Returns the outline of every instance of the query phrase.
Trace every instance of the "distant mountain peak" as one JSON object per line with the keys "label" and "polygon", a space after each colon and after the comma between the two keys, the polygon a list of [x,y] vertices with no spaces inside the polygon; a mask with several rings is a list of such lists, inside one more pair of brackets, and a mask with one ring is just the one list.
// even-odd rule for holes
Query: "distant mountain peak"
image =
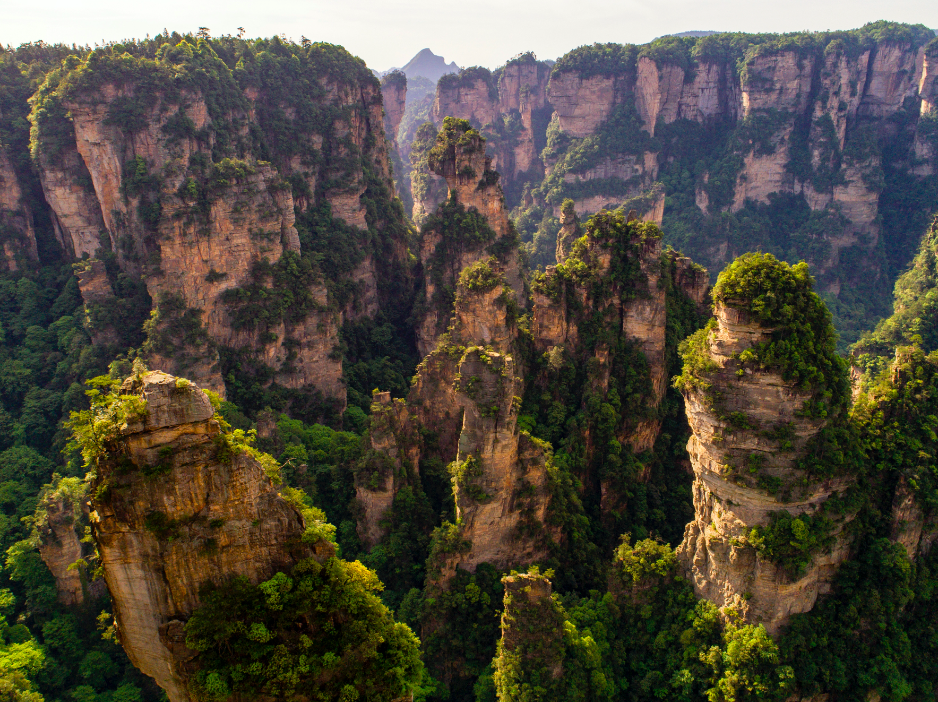
{"label": "distant mountain peak", "polygon": [[447,64],[442,56],[436,55],[430,48],[423,48],[409,62],[399,69],[410,79],[418,77],[424,77],[435,83],[443,75],[451,73],[458,73],[461,68],[454,62]]}

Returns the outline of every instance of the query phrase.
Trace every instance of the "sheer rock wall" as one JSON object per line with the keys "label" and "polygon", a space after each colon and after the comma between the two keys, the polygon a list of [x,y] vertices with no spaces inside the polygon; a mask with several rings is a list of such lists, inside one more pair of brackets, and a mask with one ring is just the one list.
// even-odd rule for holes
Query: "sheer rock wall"
{"label": "sheer rock wall", "polygon": [[[575,140],[597,134],[607,119],[622,107],[634,107],[643,129],[651,136],[660,136],[660,127],[685,119],[712,127],[751,125],[738,150],[742,160],[728,208],[735,213],[749,201],[768,203],[772,194],[803,194],[812,211],[829,210],[843,215],[846,221],[841,230],[824,234],[831,251],[826,260],[817,262],[822,273],[838,264],[841,251],[855,246],[873,252],[881,232],[880,203],[883,162],[878,150],[861,147],[866,134],[891,138],[896,134],[891,122],[906,122],[913,146],[906,160],[915,176],[935,175],[935,141],[925,135],[921,118],[933,109],[936,89],[934,62],[921,47],[880,41],[874,47],[852,52],[832,44],[823,55],[784,49],[755,52],[738,71],[734,62],[702,57],[686,67],[640,55],[631,69],[603,74],[572,69],[553,71],[546,89],[546,101],[553,109],[556,129]],[[612,154],[563,174],[567,183],[612,177],[634,185],[627,196],[614,190],[575,197],[577,214],[584,215],[639,194],[656,180],[662,152],[651,150],[633,154]],[[802,131],[806,136],[813,176],[807,177],[794,166]],[[697,204],[704,213],[712,212],[707,186],[710,173],[703,173],[697,185]],[[744,251],[732,251],[718,244],[710,254],[714,261],[727,261]],[[832,280],[830,290],[836,294],[839,284]],[[546,162],[548,174],[555,164]]]}
{"label": "sheer rock wall", "polygon": [[419,255],[423,270],[423,297],[427,301],[426,310],[419,320],[416,333],[418,350],[424,356],[433,351],[441,334],[445,332],[452,312],[442,299],[443,288],[454,289],[462,270],[491,254],[490,248],[494,244],[509,242],[507,250],[503,252],[501,266],[515,300],[520,306],[525,304],[520,258],[516,242],[509,241],[516,236],[505,209],[504,196],[491,160],[485,153],[484,140],[476,136],[470,143],[456,146],[453,154],[434,165],[437,174],[444,178],[448,186],[449,198],[468,210],[478,212],[495,234],[494,241],[477,242],[444,240],[443,235],[435,229],[425,227],[421,232]]}
{"label": "sheer rock wall", "polygon": [[[391,273],[406,282],[407,257],[403,221],[393,223],[393,208],[369,216],[364,197],[370,176],[373,188],[383,189],[390,203],[393,191],[381,93],[377,82],[336,81],[325,75],[319,77],[321,107],[328,119],[315,134],[305,132],[307,122],[298,128],[300,144],[287,145],[286,154],[269,163],[245,146],[260,123],[259,111],[279,110],[287,122],[301,119],[293,105],[273,105],[264,85],[250,87],[223,118],[238,126],[233,138],[240,140],[231,162],[218,162],[215,126],[219,118],[205,103],[212,98],[190,89],[154,96],[134,129],[125,129],[109,117],[141,89],[134,82],[105,82],[94,94],[74,93],[62,107],[69,112],[59,125],[39,121],[36,162],[57,235],[68,255],[95,257],[102,241],[116,253],[125,274],[142,277],[159,313],[157,329],[175,340],[168,348],[150,347],[150,364],[185,373],[211,389],[224,393],[218,348],[243,352],[272,369],[273,380],[284,388],[317,390],[340,411],[346,406],[340,361],[333,352],[343,320],[372,315],[391,302],[395,293],[387,281]],[[294,214],[328,206],[332,217],[353,228],[373,230],[381,255],[366,250],[363,261],[345,275],[354,294],[340,306],[326,280],[311,284],[312,308],[303,319],[238,319],[237,305],[229,299],[235,289],[273,284],[269,276],[257,278],[256,266],[265,259],[274,264],[289,252],[302,254]],[[171,309],[179,313],[194,309],[207,338],[199,341],[181,338]],[[191,128],[181,135],[174,126],[187,120]]]}
{"label": "sheer rock wall", "polygon": [[321,542],[310,546],[299,541],[305,527],[301,513],[281,496],[257,460],[245,453],[226,455],[221,449],[221,432],[208,397],[194,384],[178,384],[175,377],[156,371],[126,380],[120,392],[146,399],[146,414],[126,425],[99,464],[90,486],[93,531],[107,585],[111,593],[120,640],[131,661],[165,690],[171,702],[189,702],[185,676],[192,672],[188,663],[196,654],[185,647],[184,625],[188,616],[200,605],[199,590],[206,583],[220,584],[234,576],[244,576],[254,584],[290,567],[303,557],[325,558],[332,554],[332,545]]}
{"label": "sheer rock wall", "polygon": [[[687,527],[677,555],[687,571],[696,594],[722,607],[733,606],[751,623],[762,623],[771,634],[777,632],[795,614],[811,610],[818,596],[828,592],[838,565],[847,558],[849,545],[842,528],[850,516],[835,525],[833,546],[816,554],[806,571],[796,578],[761,555],[748,543],[752,528],[769,524],[773,512],[785,511],[794,516],[815,514],[830,497],[850,486],[849,478],[812,479],[796,467],[797,460],[805,455],[809,441],[822,429],[826,421],[800,415],[805,401],[813,396],[783,379],[777,371],[754,369],[739,362],[739,354],[771,336],[772,330],[758,325],[746,310],[722,304],[715,309],[718,326],[709,335],[710,356],[718,368],[706,377],[712,389],[695,388],[685,391],[685,403],[692,434],[687,446],[695,476],[693,487],[695,518]],[[759,482],[766,477],[782,481],[783,489],[772,495]],[[781,427],[788,427],[786,440],[766,435]],[[731,423],[728,417],[741,412],[747,422]]]}
{"label": "sheer rock wall", "polygon": [[7,272],[16,272],[38,262],[37,246],[32,214],[23,199],[24,195],[9,155],[0,143],[0,248],[0,263]]}
{"label": "sheer rock wall", "polygon": [[[431,120],[439,127],[447,115],[469,120],[474,127],[485,130],[490,136],[489,147],[493,158],[492,163],[510,185],[526,174],[530,178],[543,173],[543,165],[535,141],[535,112],[547,108],[548,65],[531,57],[525,57],[512,61],[492,76],[493,85],[481,77],[472,80],[440,81],[431,112]],[[507,124],[512,133],[508,139],[500,133],[505,131]]]}

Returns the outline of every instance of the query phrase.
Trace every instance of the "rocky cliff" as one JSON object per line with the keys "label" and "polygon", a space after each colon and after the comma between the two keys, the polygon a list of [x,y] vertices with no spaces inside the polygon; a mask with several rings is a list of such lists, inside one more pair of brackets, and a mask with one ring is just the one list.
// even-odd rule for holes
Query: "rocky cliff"
{"label": "rocky cliff", "polygon": [[[34,156],[59,239],[69,255],[95,257],[101,245],[114,250],[125,273],[143,278],[155,306],[147,349],[154,364],[183,371],[223,394],[226,359],[249,358],[253,372],[287,391],[314,393],[341,411],[345,402],[341,360],[333,353],[342,321],[372,315],[396,299],[403,289],[388,279],[407,280],[404,215],[392,204],[393,192],[380,86],[360,61],[326,44],[309,53],[283,47],[297,59],[304,89],[284,84],[275,67],[258,68],[247,53],[248,68],[235,75],[204,41],[193,47],[184,41],[177,47],[166,46],[156,61],[134,58],[124,63],[104,50],[50,74],[37,96],[32,118],[37,137]],[[329,237],[339,231],[362,244],[352,250],[336,247]],[[388,108],[389,120],[399,113],[403,91]],[[200,70],[208,77],[199,84],[191,78]],[[335,53],[331,70],[320,64]]]}
{"label": "rocky cliff", "polygon": [[9,156],[2,143],[0,143],[0,246],[2,246],[2,262],[6,271],[15,272],[27,268],[38,261],[37,245],[32,213],[24,201],[23,192]]}
{"label": "rocky cliff", "polygon": [[[828,265],[836,264],[838,250],[852,245],[873,246],[878,233],[877,206],[881,188],[869,174],[882,168],[878,155],[847,147],[851,139],[863,141],[865,127],[905,111],[904,100],[912,100],[914,116],[927,114],[931,81],[926,78],[926,58],[921,38],[876,42],[866,35],[859,48],[854,37],[815,39],[824,50],[790,49],[770,42],[753,47],[743,58],[743,70],[738,73],[727,60],[710,56],[711,45],[720,44],[718,37],[700,41],[685,62],[652,47],[603,71],[594,66],[584,70],[575,51],[560,61],[552,73],[546,96],[554,107],[559,131],[574,138],[590,138],[602,132],[617,109],[634,109],[640,126],[649,136],[663,136],[663,153],[650,141],[644,150],[646,160],[666,157],[673,130],[659,134],[661,126],[686,121],[708,125],[725,124],[749,127],[740,134],[742,163],[736,176],[730,208],[736,212],[749,201],[768,203],[770,194],[803,194],[814,211],[834,208],[843,212],[848,224],[841,236],[833,239]],[[593,168],[574,167],[567,176],[584,178],[597,167],[609,170],[616,157],[608,154]],[[708,172],[698,174],[698,202],[707,213]],[[809,163],[795,167],[804,156],[792,150],[806,148]],[[633,139],[634,146],[641,160],[641,139]],[[612,175],[627,181],[629,174],[617,173]]]}
{"label": "rocky cliff", "polygon": [[87,498],[87,486],[80,478],[64,478],[54,475],[52,484],[48,485],[41,495],[34,525],[34,533],[38,538],[40,556],[55,579],[59,602],[66,605],[82,604],[88,596],[97,597],[103,593],[103,581],[94,579],[95,554],[93,546],[87,537],[90,533],[89,506]]}
{"label": "rocky cliff", "polygon": [[120,389],[121,396],[108,409],[120,423],[95,460],[91,485],[92,527],[105,580],[110,591],[121,642],[132,662],[161,686],[173,702],[191,700],[187,683],[196,653],[185,646],[184,622],[200,606],[200,593],[206,584],[221,584],[238,575],[256,584],[310,556],[323,560],[334,553],[331,543],[306,544],[300,540],[306,526],[299,507],[280,496],[268,458],[259,460],[219,425],[208,397],[196,385],[155,370],[130,377]]}
{"label": "rocky cliff", "polygon": [[432,121],[439,127],[447,116],[465,119],[486,135],[493,159],[493,167],[502,174],[508,188],[523,184],[524,180],[539,178],[543,173],[539,144],[550,110],[547,100],[549,65],[537,60],[533,54],[528,53],[512,59],[493,73],[483,68],[469,68],[458,74],[443,77],[439,82],[431,114]]}
{"label": "rocky cliff", "polygon": [[519,429],[517,422],[524,385],[524,369],[519,366],[520,341],[516,322],[525,300],[516,238],[505,214],[498,174],[485,154],[484,139],[464,120],[449,119],[429,155],[429,163],[448,184],[450,196],[421,231],[421,258],[424,263],[425,298],[432,306],[418,328],[418,346],[431,349],[419,367],[406,403],[378,394],[372,411],[378,419],[369,432],[371,452],[356,484],[358,502],[363,511],[358,533],[369,544],[381,538],[380,521],[400,486],[416,479],[419,463],[432,459],[450,467],[459,537],[468,548],[442,555],[436,564],[445,583],[459,566],[472,572],[483,561],[501,567],[529,563],[545,556],[552,533],[545,529],[550,453],[549,447]]}
{"label": "rocky cliff", "polygon": [[444,179],[448,188],[448,200],[432,219],[425,223],[420,234],[419,255],[423,270],[422,298],[425,310],[419,320],[417,330],[417,347],[424,356],[434,349],[438,338],[447,328],[453,309],[452,294],[461,272],[470,265],[495,253],[503,261],[507,284],[516,303],[523,304],[524,293],[517,247],[517,235],[508,219],[498,173],[485,152],[485,139],[464,120],[449,119],[443,126],[435,145],[428,155],[428,165],[434,173]]}
{"label": "rocky cliff", "polygon": [[671,295],[699,300],[707,289],[706,271],[672,255],[661,256],[661,232],[654,224],[641,222],[622,213],[602,211],[589,220],[581,237],[575,240],[561,264],[534,278],[531,335],[534,350],[540,360],[532,378],[538,401],[538,423],[545,428],[580,415],[583,458],[578,475],[588,494],[595,491],[603,514],[624,511],[630,486],[649,479],[649,461],[636,458],[652,450],[658,438],[664,413],[660,411],[667,387],[666,333]]}
{"label": "rocky cliff", "polygon": [[385,131],[389,144],[396,148],[398,131],[404,114],[406,104],[407,84],[406,76],[398,71],[393,71],[382,78],[381,83],[381,91],[384,108],[384,121]]}
{"label": "rocky cliff", "polygon": [[[594,367],[588,383],[607,394],[612,379],[623,372],[622,362],[633,344],[643,357],[647,371],[647,408],[652,414],[663,397],[667,381],[664,355],[666,310],[664,286],[661,282],[661,233],[655,226],[627,220],[623,213],[601,213],[589,226],[584,237],[575,243],[569,257],[558,268],[549,268],[535,289],[532,327],[535,349],[542,354],[554,348]],[[640,420],[621,427],[616,438],[640,452],[651,447],[657,434],[657,422]],[[597,313],[603,317],[602,332],[591,326]],[[600,281],[608,281],[601,289],[594,284]]]}
{"label": "rocky cliff", "polygon": [[548,465],[550,454],[547,445],[518,430],[517,422],[522,386],[513,357],[480,347],[468,347],[459,362],[457,399],[464,412],[455,461],[448,467],[453,478],[459,536],[470,545],[465,551],[448,554],[439,565],[444,583],[460,567],[471,572],[481,563],[489,563],[499,568],[529,564],[545,558],[556,530],[547,528],[550,477]]}
{"label": "rocky cliff", "polygon": [[[863,299],[861,308],[835,304],[832,308],[846,341],[853,341],[874,317],[887,314],[892,272],[903,267],[927,222],[918,214],[910,224],[909,211],[926,212],[934,208],[935,147],[933,134],[934,50],[925,47],[935,36],[923,27],[880,22],[849,32],[806,34],[791,42],[775,36],[748,36],[743,45],[728,34],[697,38],[665,37],[643,46],[609,44],[578,48],[560,59],[552,69],[545,93],[545,110],[553,115],[534,136],[546,145],[540,152],[546,175],[508,188],[523,241],[535,248],[538,262],[550,263],[553,245],[541,249],[540,240],[552,240],[557,230],[561,203],[570,198],[580,216],[624,204],[627,209],[642,210],[629,200],[642,197],[659,182],[664,189],[649,218],[664,226],[667,241],[715,271],[746,251],[760,248],[792,260],[803,258],[812,264],[822,290],[840,300]],[[482,122],[493,112],[480,76],[438,99],[439,119],[449,110]],[[884,267],[875,252],[881,246],[892,263]]]}
{"label": "rocky cliff", "polygon": [[566,649],[565,612],[553,598],[551,581],[536,572],[505,576],[502,581],[505,591],[503,612],[501,618],[501,636],[496,657],[494,678],[499,701],[517,699],[518,691],[533,688],[545,691],[560,691],[555,685],[563,678]]}
{"label": "rocky cliff", "polygon": [[[770,633],[776,632],[795,614],[811,610],[819,595],[828,593],[837,567],[848,557],[849,542],[842,530],[853,514],[839,506],[839,494],[845,492],[857,475],[836,474],[832,463],[823,477],[811,472],[804,460],[812,456],[824,464],[816,441],[829,420],[807,409],[817,402],[817,388],[792,378],[791,370],[764,360],[785,330],[766,320],[765,309],[753,301],[766,299],[755,278],[733,290],[748,289],[753,298],[721,298],[725,271],[715,289],[715,322],[689,340],[681,382],[692,436],[687,444],[695,477],[693,489],[695,518],[687,527],[677,554],[689,574],[696,593],[722,607],[733,607],[750,622],[763,624]],[[795,566],[780,557],[793,554],[767,548],[759,535],[787,528],[789,518],[801,519],[800,526],[824,532],[810,548],[806,536],[788,538],[804,542],[801,565]],[[762,271],[785,269],[772,259],[748,258]]]}

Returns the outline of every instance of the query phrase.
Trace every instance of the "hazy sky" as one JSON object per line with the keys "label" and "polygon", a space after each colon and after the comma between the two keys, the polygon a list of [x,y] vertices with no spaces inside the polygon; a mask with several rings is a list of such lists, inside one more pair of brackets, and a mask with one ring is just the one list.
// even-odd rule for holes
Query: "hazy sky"
{"label": "hazy sky", "polygon": [[553,59],[580,45],[606,41],[644,43],[660,35],[690,30],[783,31],[849,29],[877,19],[919,23],[938,29],[938,3],[934,0],[858,0],[833,2],[829,0],[615,0],[475,0],[398,0],[392,3],[375,0],[165,0],[154,2],[136,0],[0,0],[0,42],[6,45],[32,41],[93,43],[157,34],[165,27],[185,33],[206,25],[214,35],[233,34],[243,26],[248,36],[269,36],[282,33],[298,41],[301,36],[342,45],[378,70],[401,65],[425,46],[462,66],[481,65],[495,68],[517,53],[532,50],[542,59]]}

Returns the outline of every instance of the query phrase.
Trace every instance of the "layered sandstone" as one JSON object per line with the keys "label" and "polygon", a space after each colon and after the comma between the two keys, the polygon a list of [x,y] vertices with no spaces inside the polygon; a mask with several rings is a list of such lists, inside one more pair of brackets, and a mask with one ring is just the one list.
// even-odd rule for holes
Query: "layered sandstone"
{"label": "layered sandstone", "polygon": [[[923,60],[923,64],[918,87],[918,93],[921,100],[920,112],[921,116],[932,120],[938,118],[938,57],[926,55]],[[916,175],[925,176],[934,175],[938,170],[938,147],[933,133],[930,139],[924,132],[925,123],[920,118],[917,128],[914,147],[916,158],[918,162],[913,169]]]}
{"label": "layered sandstone", "polygon": [[[385,393],[376,394],[369,440],[371,450],[356,477],[356,495],[361,514],[358,533],[367,544],[373,544],[382,537],[381,521],[401,486],[416,478],[422,460],[435,460],[450,467],[455,492],[459,538],[468,544],[465,550],[443,556],[436,564],[442,585],[460,568],[472,571],[483,561],[502,567],[530,563],[545,556],[552,534],[545,529],[547,503],[549,448],[518,429],[517,419],[523,387],[522,370],[516,365],[518,331],[514,320],[524,301],[517,242],[506,216],[498,177],[485,154],[484,140],[465,123],[447,122],[430,163],[450,186],[450,203],[438,212],[438,218],[461,218],[465,212],[481,214],[494,237],[468,245],[462,241],[453,242],[431,229],[422,231],[421,257],[425,264],[425,296],[431,302],[440,282],[456,289],[451,309],[440,305],[426,316],[418,330],[418,343],[432,350],[421,363],[406,401],[393,400]],[[496,254],[487,250],[492,243],[501,245]]]}
{"label": "layered sandstone", "polygon": [[460,537],[470,543],[466,551],[448,555],[441,567],[444,582],[459,567],[471,571],[485,561],[501,568],[531,563],[546,558],[552,535],[546,527],[549,481],[547,466],[549,454],[545,445],[518,430],[517,421],[523,382],[517,373],[514,357],[481,347],[468,347],[459,363],[457,400],[463,409],[463,421],[455,462],[449,467],[453,478]]}
{"label": "layered sandstone", "polygon": [[2,246],[2,263],[6,271],[13,272],[20,270],[38,260],[36,238],[31,211],[24,201],[23,192],[10,158],[2,144],[0,144],[0,246]]}
{"label": "layered sandstone", "polygon": [[571,201],[565,201],[561,209],[559,218],[561,226],[557,236],[557,241],[555,257],[557,264],[563,263],[571,252],[574,241],[582,235],[582,232],[575,208],[575,204]]}
{"label": "layered sandstone", "polygon": [[906,98],[916,96],[923,73],[925,54],[924,47],[912,50],[906,45],[889,42],[878,45],[873,55],[859,111],[861,115],[866,117],[883,118],[896,113],[902,106]]}
{"label": "layered sandstone", "polygon": [[407,78],[401,73],[395,72],[381,80],[381,91],[384,108],[384,123],[385,131],[388,141],[392,148],[396,145],[398,132],[406,108]]}
{"label": "layered sandstone", "polygon": [[[340,360],[333,351],[342,321],[372,315],[407,293],[388,281],[398,277],[407,288],[407,255],[403,219],[391,205],[393,189],[381,91],[376,79],[335,79],[325,74],[312,77],[318,82],[317,107],[328,121],[311,128],[310,116],[290,104],[273,104],[271,86],[252,84],[239,95],[229,95],[223,114],[212,100],[217,85],[163,92],[141,102],[135,82],[106,80],[92,92],[74,89],[61,99],[61,109],[37,120],[38,142],[36,161],[57,234],[66,251],[76,258],[95,255],[102,241],[116,253],[123,272],[143,279],[158,310],[147,348],[153,363],[175,371],[183,370],[207,387],[224,394],[218,348],[244,352],[280,387],[318,392],[341,412],[346,402]],[[263,260],[274,264],[289,254],[302,254],[294,214],[324,208],[353,231],[371,228],[376,236],[362,234],[364,254],[354,269],[340,273],[341,281],[332,281],[327,273],[308,281],[310,302],[302,314],[250,314],[243,311],[244,289],[268,288],[266,300],[292,294],[281,281],[258,272]],[[265,133],[273,163],[260,160],[250,141],[259,138],[272,114],[296,125],[290,145],[276,143],[279,132]],[[111,118],[113,111],[140,102],[141,111],[132,128]],[[180,335],[180,314],[200,319],[199,333]],[[341,310],[330,291],[334,282],[353,292]],[[388,104],[389,117],[400,120],[403,91]],[[387,201],[368,214],[366,189],[372,187],[371,201]],[[221,135],[238,143],[217,143]]]}
{"label": "layered sandstone", "polygon": [[547,90],[549,71],[547,64],[536,60],[531,54],[509,61],[503,68],[488,76],[481,75],[474,79],[444,80],[439,83],[430,118],[440,127],[447,116],[465,119],[487,133],[493,158],[492,164],[510,184],[523,174],[544,170],[535,144],[534,113],[548,107]]}
{"label": "layered sandstone", "polygon": [[699,310],[709,310],[708,294],[710,281],[707,270],[690,259],[669,248],[664,254],[671,264],[671,275],[675,287],[696,304]]}
{"label": "layered sandstone", "polygon": [[99,260],[93,259],[83,262],[76,271],[78,277],[79,287],[86,312],[85,319],[85,327],[95,345],[107,345],[115,343],[119,340],[119,331],[110,324],[104,325],[96,324],[91,311],[97,306],[107,306],[114,303],[116,296],[107,274],[105,264]]}
{"label": "layered sandstone", "polygon": [[[524,305],[524,285],[522,280],[515,232],[508,219],[498,173],[494,171],[491,159],[485,154],[485,139],[463,122],[453,129],[464,136],[458,138],[441,134],[438,144],[442,145],[452,139],[442,153],[431,159],[430,166],[436,174],[445,178],[449,193],[448,204],[481,215],[494,234],[494,239],[447,236],[437,228],[425,227],[421,232],[419,256],[423,267],[423,295],[428,304],[426,310],[419,320],[416,332],[418,349],[422,355],[427,355],[436,347],[437,341],[449,324],[452,309],[443,296],[444,288],[454,289],[461,272],[474,263],[489,256],[493,245],[499,245],[504,250],[500,253],[508,287],[518,305]],[[440,209],[441,216],[446,216],[445,211]]]}
{"label": "layered sandstone", "polygon": [[[771,338],[773,329],[761,326],[745,308],[744,300],[735,306],[721,303],[716,306],[717,327],[708,333],[708,349],[714,370],[706,375],[705,384],[684,390],[687,417],[693,433],[687,445],[695,477],[693,491],[695,518],[687,527],[677,555],[688,572],[696,594],[722,607],[734,607],[748,622],[764,624],[769,633],[775,633],[795,614],[811,610],[819,595],[828,592],[838,565],[847,558],[849,544],[842,533],[843,523],[836,525],[832,547],[815,554],[806,572],[795,577],[758,553],[748,540],[753,527],[769,525],[772,513],[784,511],[793,516],[816,514],[830,497],[849,487],[850,478],[815,480],[797,468],[797,461],[804,456],[811,439],[824,427],[825,420],[803,416],[803,406],[814,394],[784,380],[778,370],[764,369],[740,361],[740,354]],[[772,494],[765,487],[772,483],[782,486]]]}
{"label": "layered sandstone", "polygon": [[[81,605],[87,596],[97,597],[103,593],[103,583],[99,580],[91,581],[92,561],[94,557],[94,548],[85,538],[89,523],[89,507],[86,497],[86,486],[77,479],[59,479],[58,483],[41,495],[35,528],[39,543],[39,553],[55,580],[59,603],[67,605]],[[74,485],[63,485],[74,481]]]}
{"label": "layered sandstone", "polygon": [[489,93],[489,82],[483,76],[471,80],[467,79],[444,81],[442,86],[438,85],[431,113],[432,121],[440,128],[445,117],[455,117],[467,120],[479,125],[488,125],[493,123],[500,112],[497,105],[497,99]]}
{"label": "layered sandstone", "polygon": [[648,132],[653,135],[659,118],[667,125],[681,118],[699,122],[709,122],[719,119],[735,119],[738,113],[739,89],[735,84],[732,70],[725,63],[710,61],[701,61],[694,68],[692,78],[689,82],[683,67],[665,63],[660,65],[650,58],[642,57],[638,59],[635,92],[635,105]]}
{"label": "layered sandstone", "polygon": [[[536,352],[544,353],[553,348],[565,350],[581,364],[595,358],[595,369],[591,382],[604,393],[608,391],[613,368],[609,344],[601,343],[592,348],[585,347],[580,330],[581,325],[599,313],[616,338],[638,347],[647,360],[649,385],[647,403],[656,408],[663,398],[666,388],[665,333],[666,311],[665,286],[662,281],[660,229],[634,219],[629,222],[629,241],[616,241],[612,235],[588,228],[576,257],[589,267],[589,275],[578,284],[567,285],[565,274],[549,266],[544,279],[535,290],[531,329]],[[624,422],[619,428],[617,438],[637,453],[652,448],[661,422],[657,419],[638,419]],[[630,280],[616,280],[612,268],[622,268],[624,261],[630,261],[635,273]],[[590,280],[611,280],[606,296],[594,298]]]}
{"label": "layered sandstone", "polygon": [[46,200],[49,204],[56,236],[64,251],[78,259],[88,256],[94,256],[99,249],[101,236],[106,236],[112,249],[116,249],[116,242],[106,229],[92,179],[75,145],[70,143],[60,149],[56,155],[50,155],[44,150],[40,150],[38,171]]}
{"label": "layered sandstone", "polygon": [[420,443],[416,423],[404,399],[392,399],[389,392],[376,392],[371,408],[371,416],[367,438],[370,452],[356,468],[356,498],[361,515],[357,525],[358,536],[366,548],[372,548],[379,542],[385,531],[381,521],[390,508],[399,489],[415,477],[420,456]]}
{"label": "layered sandstone", "polygon": [[[415,479],[421,460],[432,459],[449,466],[453,477],[460,537],[470,544],[466,551],[446,556],[438,565],[443,583],[460,567],[472,571],[479,563],[488,562],[504,567],[529,563],[543,557],[551,535],[543,529],[546,506],[548,448],[517,429],[517,417],[523,381],[515,360],[518,333],[502,283],[470,291],[463,278],[458,285],[453,320],[449,330],[420,365],[407,400],[393,400],[385,393],[376,394],[369,439],[371,450],[356,475],[356,496],[361,513],[359,533],[365,543],[374,544],[383,536],[382,519],[400,487]],[[492,256],[482,263],[503,283],[511,270]]]}
{"label": "layered sandstone", "polygon": [[574,71],[566,71],[552,75],[547,90],[547,96],[550,103],[554,108],[561,129],[574,137],[585,137],[594,133],[597,129],[610,115],[615,107],[620,104],[627,89],[627,85],[624,79],[603,75],[584,78]]}
{"label": "layered sandstone", "polygon": [[[863,148],[870,131],[893,134],[883,122],[906,114],[907,109],[927,116],[935,101],[934,61],[925,55],[925,50],[905,43],[883,42],[861,51],[850,50],[844,41],[833,40],[823,50],[795,50],[767,45],[750,48],[737,70],[735,62],[704,54],[684,66],[640,53],[631,65],[610,66],[608,74],[559,66],[551,76],[546,95],[555,112],[553,128],[575,139],[593,137],[616,110],[634,108],[647,134],[657,136],[656,126],[688,119],[716,129],[721,124],[735,128],[742,139],[732,147],[742,159],[728,209],[736,212],[749,202],[768,203],[775,194],[803,195],[812,211],[830,211],[832,224],[824,235],[830,256],[813,262],[822,273],[838,267],[842,249],[874,250],[879,239],[883,164],[878,149]],[[635,182],[631,196],[654,182],[661,153],[648,151],[644,153],[604,155],[597,164],[563,174],[569,183],[609,177]],[[908,160],[912,173],[925,178],[935,173],[935,144],[918,125]],[[623,186],[620,182],[614,192],[578,196],[576,210],[581,216],[621,202]],[[709,252],[714,264],[744,252],[732,249],[732,239],[716,243]],[[704,173],[696,189],[697,206],[707,214],[715,214],[705,186],[710,174]],[[803,144],[807,142],[811,173],[804,168]],[[836,294],[841,284],[834,278],[826,283],[828,290]],[[546,162],[548,174],[556,163]],[[842,217],[841,227],[832,223]]]}
{"label": "layered sandstone", "polygon": [[[559,536],[546,529],[549,448],[518,429],[516,422],[523,382],[512,354],[498,351],[492,346],[459,346],[444,347],[426,359],[407,401],[391,400],[383,393],[376,396],[375,417],[370,434],[371,452],[358,473],[355,493],[360,510],[359,533],[364,542],[374,546],[384,533],[380,523],[400,487],[414,479],[421,458],[434,457],[449,465],[453,480],[460,539],[467,543],[466,550],[446,555],[438,564],[440,585],[450,580],[457,567],[472,571],[483,561],[501,568],[527,564],[546,557],[551,538]],[[433,434],[436,439],[431,447],[420,443],[423,433]]]}
{"label": "layered sandstone", "polygon": [[131,661],[165,690],[171,702],[188,702],[191,698],[185,682],[195,653],[185,647],[184,621],[200,604],[199,591],[207,583],[222,584],[234,576],[244,576],[254,584],[291,567],[302,557],[332,555],[332,546],[322,541],[310,546],[300,541],[306,525],[298,509],[281,497],[275,484],[253,455],[229,446],[208,397],[196,385],[156,371],[130,377],[120,391],[146,401],[144,413],[132,415],[98,462],[91,484],[93,533],[107,585],[113,599],[115,618],[121,642]]}

